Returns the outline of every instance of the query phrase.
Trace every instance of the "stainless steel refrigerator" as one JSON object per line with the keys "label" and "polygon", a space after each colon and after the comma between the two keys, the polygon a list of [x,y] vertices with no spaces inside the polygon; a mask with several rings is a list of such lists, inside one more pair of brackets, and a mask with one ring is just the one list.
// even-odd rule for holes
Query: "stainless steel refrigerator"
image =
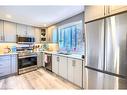
{"label": "stainless steel refrigerator", "polygon": [[85,88],[90,89],[127,89],[127,13],[121,13],[123,14],[119,14],[112,16],[108,17],[98,20],[86,23],[85,25],[86,31],[85,30],[86,40],[86,56],[85,75],[86,75],[85,80]]}

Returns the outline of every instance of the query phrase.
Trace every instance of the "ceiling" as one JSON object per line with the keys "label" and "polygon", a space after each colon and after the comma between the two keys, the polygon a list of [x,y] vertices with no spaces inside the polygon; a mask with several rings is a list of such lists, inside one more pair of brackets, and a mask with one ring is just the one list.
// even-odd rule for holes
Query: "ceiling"
{"label": "ceiling", "polygon": [[61,21],[68,18],[80,13],[84,11],[84,6],[0,6],[0,19],[6,20],[19,23],[30,25],[41,27],[44,27],[46,23],[46,26],[48,26]]}

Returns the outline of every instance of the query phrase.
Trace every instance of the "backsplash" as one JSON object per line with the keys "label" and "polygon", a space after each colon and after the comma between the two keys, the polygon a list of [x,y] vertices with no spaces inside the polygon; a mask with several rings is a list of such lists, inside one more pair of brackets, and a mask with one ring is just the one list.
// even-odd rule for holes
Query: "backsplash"
{"label": "backsplash", "polygon": [[35,51],[43,51],[41,50],[46,51],[58,51],[59,47],[58,48],[58,44],[54,43],[46,43],[44,44],[37,44],[33,45],[35,46]]}
{"label": "backsplash", "polygon": [[16,53],[16,43],[0,43],[0,54],[9,53]]}
{"label": "backsplash", "polygon": [[[58,51],[59,50],[58,44],[55,43],[48,43],[48,44],[47,43],[46,44],[36,44],[31,46],[32,46],[35,52],[37,52],[37,51]],[[16,53],[16,47],[20,47],[20,46],[23,46],[22,44],[19,45],[19,44],[16,44],[16,43],[0,43],[0,54],[5,54],[5,53]],[[25,45],[24,46],[25,46]]]}

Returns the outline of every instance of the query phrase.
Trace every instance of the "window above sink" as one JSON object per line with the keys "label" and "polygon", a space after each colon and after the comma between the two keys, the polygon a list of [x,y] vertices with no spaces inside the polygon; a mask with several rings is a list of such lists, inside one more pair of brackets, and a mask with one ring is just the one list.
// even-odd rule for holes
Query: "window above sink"
{"label": "window above sink", "polygon": [[84,51],[84,47],[83,34],[83,25],[82,21],[77,22],[71,23],[70,23],[63,26],[60,26],[58,29],[58,41],[60,51],[59,49],[59,51],[67,53],[66,52],[68,53],[73,52],[82,52]]}

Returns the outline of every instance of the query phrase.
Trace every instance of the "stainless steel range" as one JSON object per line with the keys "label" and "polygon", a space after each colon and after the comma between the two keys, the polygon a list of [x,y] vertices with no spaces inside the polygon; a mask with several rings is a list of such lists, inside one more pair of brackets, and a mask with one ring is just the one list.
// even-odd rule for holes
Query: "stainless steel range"
{"label": "stainless steel range", "polygon": [[28,46],[30,45],[27,46],[17,47],[18,57],[18,70],[19,74],[25,73],[30,71],[38,69],[37,68],[37,54],[32,51],[32,46]]}

